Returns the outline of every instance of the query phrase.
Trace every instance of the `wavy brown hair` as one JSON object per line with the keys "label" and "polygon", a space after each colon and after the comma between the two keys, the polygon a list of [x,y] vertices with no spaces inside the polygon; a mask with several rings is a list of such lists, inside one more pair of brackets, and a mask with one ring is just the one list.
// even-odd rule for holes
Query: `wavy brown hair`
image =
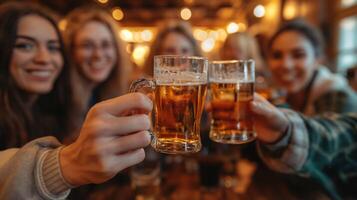
{"label": "wavy brown hair", "polygon": [[146,75],[153,76],[153,60],[155,55],[160,55],[162,51],[162,43],[167,35],[170,33],[177,33],[183,35],[191,44],[193,49],[194,55],[195,56],[202,56],[202,53],[199,46],[197,42],[194,38],[192,32],[191,27],[189,24],[179,21],[180,22],[172,21],[168,21],[163,24],[159,29],[157,35],[155,39],[151,45],[150,52],[148,56],[144,65],[144,71]]}
{"label": "wavy brown hair", "polygon": [[[125,44],[118,36],[119,30],[119,26],[116,22],[107,11],[93,6],[88,6],[84,7],[78,8],[69,13],[65,19],[67,23],[66,27],[63,33],[64,40],[69,53],[69,57],[71,61],[71,77],[74,91],[75,91],[81,88],[75,86],[80,83],[77,81],[84,78],[79,72],[77,67],[74,61],[73,52],[75,47],[74,43],[75,35],[79,32],[85,23],[92,21],[96,21],[104,24],[108,27],[112,34],[115,44],[115,49],[117,57],[115,65],[112,70],[107,80],[99,84],[95,89],[98,94],[99,101],[114,97],[126,93],[128,89],[130,73],[131,71],[131,63],[129,59],[128,55],[125,50]],[[76,97],[76,102],[82,107],[87,102],[81,102],[81,97]]]}
{"label": "wavy brown hair", "polygon": [[[64,138],[70,127],[70,112],[72,103],[71,98],[71,89],[69,82],[68,60],[67,60],[63,42],[53,12],[47,9],[34,4],[22,2],[11,2],[0,5],[0,99],[0,149],[21,146],[30,140],[47,135],[53,135],[60,139]],[[46,94],[40,95],[31,107],[26,104],[28,100],[29,94],[20,89],[9,72],[9,68],[15,44],[19,21],[23,17],[29,15],[37,15],[47,20],[55,28],[60,44],[60,51],[64,62],[64,67],[54,83],[52,90]]]}

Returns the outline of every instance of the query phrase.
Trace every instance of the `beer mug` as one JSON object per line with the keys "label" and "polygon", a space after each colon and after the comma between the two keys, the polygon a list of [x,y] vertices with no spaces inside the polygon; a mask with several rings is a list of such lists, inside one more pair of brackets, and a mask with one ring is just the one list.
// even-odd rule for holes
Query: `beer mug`
{"label": "beer mug", "polygon": [[256,138],[256,133],[254,129],[254,124],[253,117],[249,111],[250,102],[253,100],[255,75],[254,68],[254,60],[233,60],[231,61],[214,61],[210,63],[209,70],[209,76],[211,99],[212,113],[212,117],[210,135],[210,139],[219,143],[236,144],[246,143],[252,141]]}
{"label": "beer mug", "polygon": [[169,154],[177,154],[198,152],[201,148],[200,131],[200,122],[206,96],[208,72],[208,63],[207,59],[200,57],[181,56],[169,55],[154,56],[154,75],[153,80],[143,79],[138,80],[133,83],[130,88],[131,93],[143,88],[151,88],[154,92],[154,106],[152,114],[152,128],[153,138],[151,144],[156,151]]}

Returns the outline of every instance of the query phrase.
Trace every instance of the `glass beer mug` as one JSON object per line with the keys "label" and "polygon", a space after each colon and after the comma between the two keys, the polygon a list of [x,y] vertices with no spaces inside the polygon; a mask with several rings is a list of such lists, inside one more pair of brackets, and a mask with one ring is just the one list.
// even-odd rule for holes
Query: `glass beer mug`
{"label": "glass beer mug", "polygon": [[233,60],[229,61],[214,61],[210,63],[209,70],[209,76],[211,99],[212,113],[212,117],[210,135],[210,139],[219,143],[238,144],[244,143],[252,141],[256,138],[256,133],[254,129],[254,124],[253,117],[249,112],[249,107],[254,95],[254,83],[255,79],[254,64],[254,60]]}
{"label": "glass beer mug", "polygon": [[143,79],[138,80],[133,83],[130,88],[130,92],[135,92],[142,88],[151,88],[154,92],[154,106],[152,114],[152,126],[153,138],[151,144],[154,149],[159,152],[171,154],[193,153],[197,152],[201,149],[200,130],[200,121],[204,106],[206,96],[208,71],[208,63],[207,59],[200,57],[162,55],[154,57],[154,75],[153,80]]}

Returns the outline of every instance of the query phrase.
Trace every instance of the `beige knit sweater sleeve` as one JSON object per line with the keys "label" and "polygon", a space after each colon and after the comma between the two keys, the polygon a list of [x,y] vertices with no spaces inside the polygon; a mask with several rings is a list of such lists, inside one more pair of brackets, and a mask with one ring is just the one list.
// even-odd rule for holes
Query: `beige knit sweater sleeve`
{"label": "beige knit sweater sleeve", "polygon": [[69,194],[71,186],[64,179],[61,172],[59,161],[59,152],[62,147],[60,143],[53,137],[43,137],[30,142],[21,148],[17,149],[8,149],[4,151],[0,151],[0,199],[4,200],[11,199],[65,199]]}

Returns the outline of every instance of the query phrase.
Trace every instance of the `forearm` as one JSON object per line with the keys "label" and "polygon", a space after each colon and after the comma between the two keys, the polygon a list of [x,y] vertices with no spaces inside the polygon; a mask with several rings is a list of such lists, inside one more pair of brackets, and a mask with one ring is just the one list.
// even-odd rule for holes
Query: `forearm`
{"label": "forearm", "polygon": [[303,166],[306,161],[308,154],[308,150],[309,142],[306,128],[304,122],[300,116],[295,112],[288,110],[284,109],[283,111],[285,115],[289,120],[289,127],[284,136],[280,138],[281,139],[273,144],[267,144],[258,142],[258,150],[259,154],[264,162],[271,168],[275,170],[280,172],[291,173],[299,171]]}
{"label": "forearm", "polygon": [[6,151],[0,152],[0,158],[6,158],[1,160],[0,167],[0,199],[25,199],[30,197],[40,199],[62,199],[66,198],[70,191],[70,186],[66,183],[62,177],[58,156],[58,153],[60,149],[60,143],[55,140],[54,138],[46,137],[31,142],[17,150],[12,149]]}
{"label": "forearm", "polygon": [[327,166],[339,168],[338,167],[348,164],[355,163],[353,151],[356,147],[357,139],[357,113],[329,116],[329,118],[307,118],[294,112],[285,110],[284,112],[289,120],[290,125],[290,129],[285,137],[280,141],[273,145],[269,145],[258,143],[258,150],[260,155],[267,165],[276,170],[282,172],[291,172],[307,174],[311,174],[311,169],[318,170],[322,170]]}

